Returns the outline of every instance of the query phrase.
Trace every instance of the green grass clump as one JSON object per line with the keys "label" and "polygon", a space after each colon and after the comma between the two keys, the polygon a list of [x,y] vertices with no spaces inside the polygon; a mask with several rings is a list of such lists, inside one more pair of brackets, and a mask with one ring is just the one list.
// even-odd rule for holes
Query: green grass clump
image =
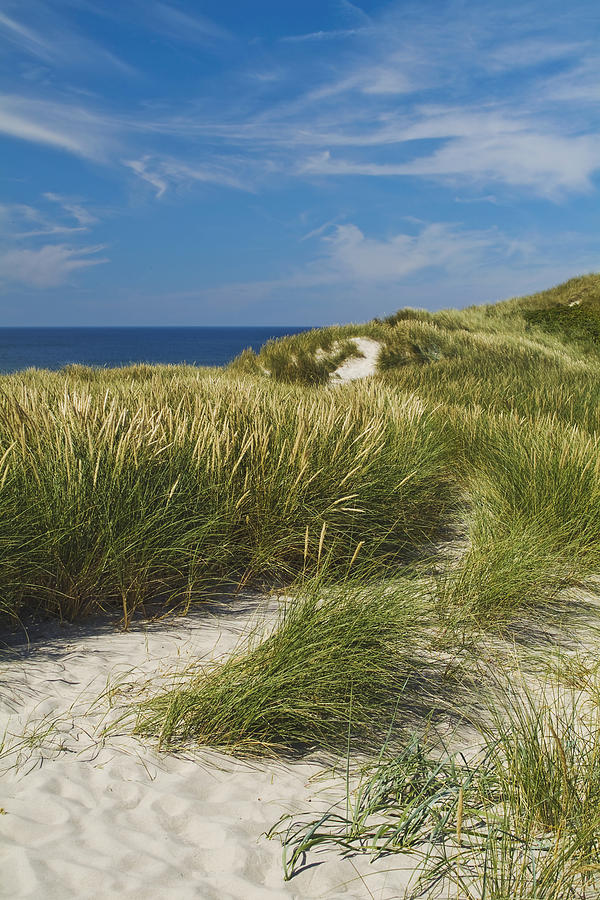
{"label": "green grass clump", "polygon": [[600,724],[596,715],[582,712],[574,697],[559,695],[548,701],[525,692],[508,690],[491,702],[489,725],[480,733],[484,741],[479,755],[469,762],[461,755],[433,749],[416,736],[398,753],[387,749],[360,775],[357,787],[339,804],[317,819],[283,819],[270,833],[281,836],[284,847],[284,872],[289,879],[310,852],[330,847],[345,853],[364,852],[374,859],[396,853],[414,854],[415,874],[405,896],[459,897],[468,900],[589,900],[600,895]]}
{"label": "green grass clump", "polygon": [[544,309],[555,305],[586,304],[592,305],[600,300],[600,274],[592,273],[575,277],[556,286],[528,296],[514,298],[492,305],[487,305],[483,307],[471,307],[471,310],[482,310],[486,316],[503,318],[507,315],[511,315],[516,311],[535,309]]}
{"label": "green grass clump", "polygon": [[411,659],[423,634],[423,609],[411,584],[378,589],[347,585],[325,591],[321,597],[316,589],[289,603],[274,632],[262,640],[256,639],[222,663],[187,675],[182,684],[142,705],[136,731],[156,736],[163,747],[176,747],[192,742],[238,753],[257,755],[305,752],[312,749],[339,751],[347,746],[349,728],[353,742],[364,749],[375,745],[390,727],[407,678],[416,663]]}
{"label": "green grass clump", "polygon": [[587,835],[589,824],[594,826],[593,844],[588,851],[590,858],[600,852],[600,723],[596,709],[586,707],[584,695],[561,692],[548,698],[537,697],[527,690],[506,689],[500,697],[485,733],[489,748],[488,759],[502,785],[503,793],[508,799],[516,817],[521,821],[532,822],[540,829],[556,833],[566,829]]}
{"label": "green grass clump", "polygon": [[233,373],[268,375],[276,381],[290,384],[321,385],[326,384],[332,372],[348,357],[358,355],[355,345],[347,340],[335,340],[329,332],[311,331],[292,337],[270,340],[264,345],[259,354],[247,349],[229,365],[229,371]]}
{"label": "green grass clump", "polygon": [[361,325],[352,324],[315,329],[268,341],[257,354],[247,348],[228,367],[229,372],[245,375],[250,374],[266,376],[278,382],[311,386],[327,384],[332,373],[348,358],[362,356],[352,338],[365,337],[385,343],[391,329],[383,322],[374,321]]}
{"label": "green grass clump", "polygon": [[563,587],[578,582],[600,568],[600,445],[597,437],[577,427],[559,427],[555,419],[540,417],[534,422],[512,416],[474,413],[462,418],[462,436],[469,505],[467,515],[470,545],[460,564],[451,571],[443,586],[448,604],[455,609],[460,607],[480,623],[509,618],[524,607],[537,605],[555,597]]}
{"label": "green grass clump", "polygon": [[126,625],[135,607],[159,596],[165,605],[187,603],[225,581],[242,584],[259,579],[288,580],[326,565],[343,571],[360,543],[360,561],[378,560],[381,567],[395,566],[405,552],[427,539],[452,513],[455,493],[450,478],[450,445],[445,433],[414,398],[364,383],[331,393],[176,369],[130,378],[127,369],[96,378],[40,374],[4,378],[0,422],[0,603],[5,615],[16,617],[35,611],[67,618],[111,607],[121,610]]}
{"label": "green grass clump", "polygon": [[416,734],[410,737],[405,747],[394,753],[386,746],[375,762],[367,766],[360,774],[358,785],[345,799],[345,813],[341,803],[315,821],[285,817],[273,827],[269,835],[282,837],[285,880],[291,879],[304,862],[309,851],[334,848],[343,853],[365,852],[376,859],[387,854],[417,850],[427,841],[434,843],[444,840],[448,830],[455,826],[458,801],[461,790],[480,774],[478,770],[451,756],[438,759]]}
{"label": "green grass clump", "polygon": [[[587,276],[538,295],[491,306],[436,312],[402,310],[385,321],[318,329],[267,343],[258,354],[245,352],[225,371],[179,366],[138,365],[114,370],[71,365],[58,374],[32,370],[0,379],[0,611],[13,619],[37,611],[68,618],[109,607],[121,609],[124,621],[149,598],[158,597],[167,605],[187,604],[222,582],[287,581],[314,571],[324,528],[327,565],[342,572],[360,543],[360,561],[379,561],[381,574],[456,521],[459,496],[470,547],[461,567],[442,583],[442,595],[469,617],[492,624],[597,569],[600,530],[597,462],[600,427],[600,362],[595,354],[527,322],[528,315],[559,307],[570,314],[598,308],[599,276]],[[371,383],[323,389],[333,368],[357,349],[352,340],[360,335],[380,342],[380,373]]]}
{"label": "green grass clump", "polygon": [[[400,311],[380,356],[381,380],[402,390],[412,390],[428,405],[438,404],[437,415],[454,435],[455,476],[464,496],[464,518],[468,531],[466,552],[459,566],[453,565],[440,581],[441,597],[452,614],[468,622],[488,625],[515,617],[522,609],[554,599],[563,588],[599,570],[599,499],[600,368],[596,354],[587,354],[568,340],[528,327],[527,315],[560,303],[569,314],[600,297],[596,275],[534,296],[489,307],[417,315],[417,310]],[[412,349],[412,356],[406,352],[407,342]]]}
{"label": "green grass clump", "polygon": [[544,330],[558,335],[567,340],[580,342],[586,345],[591,344],[596,350],[600,345],[600,308],[577,305],[573,307],[558,305],[553,307],[528,311],[524,314],[527,322]]}

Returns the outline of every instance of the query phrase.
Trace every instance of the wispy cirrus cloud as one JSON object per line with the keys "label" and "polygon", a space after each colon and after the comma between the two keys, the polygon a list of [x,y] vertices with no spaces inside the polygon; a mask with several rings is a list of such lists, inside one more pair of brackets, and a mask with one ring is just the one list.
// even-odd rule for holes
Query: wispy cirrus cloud
{"label": "wispy cirrus cloud", "polygon": [[164,34],[165,29],[172,36],[184,42],[194,43],[198,42],[231,40],[232,35],[226,29],[196,11],[192,14],[173,5],[165,2],[155,2],[144,6],[146,14]]}
{"label": "wispy cirrus cloud", "polygon": [[[0,204],[0,287],[4,288],[17,285],[43,289],[65,283],[74,271],[109,262],[105,256],[99,255],[106,249],[104,244],[88,244],[81,246],[63,241],[76,241],[100,220],[89,211],[82,200],[65,197],[48,191],[40,198],[42,208],[28,204]],[[62,238],[61,243],[48,243],[48,238]]]}
{"label": "wispy cirrus cloud", "polygon": [[141,179],[155,188],[157,199],[163,196],[167,189],[168,185],[166,178],[150,168],[148,162],[148,157],[135,160],[123,160],[123,164],[133,172]]}
{"label": "wispy cirrus cloud", "polygon": [[98,161],[107,161],[119,142],[119,131],[124,130],[116,118],[99,112],[81,103],[77,104],[15,95],[0,95],[0,134],[59,149],[78,156]]}
{"label": "wispy cirrus cloud", "polygon": [[14,98],[0,98],[0,132],[8,136],[17,138],[62,149],[72,153],[84,155],[83,144],[66,131],[49,126],[38,120],[36,116],[29,117],[16,111],[18,104],[14,103]]}
{"label": "wispy cirrus cloud", "polygon": [[186,44],[201,44],[205,46],[235,39],[230,31],[197,10],[197,3],[191,8],[183,8],[183,3],[170,3],[165,0],[130,0],[126,3],[107,4],[98,3],[93,0],[68,0],[69,5],[99,18],[118,24],[124,24],[157,34],[162,38],[167,37],[172,40]]}
{"label": "wispy cirrus cloud", "polygon": [[86,208],[81,201],[76,198],[71,198],[51,192],[45,192],[43,196],[47,200],[60,206],[66,214],[76,220],[79,226],[86,229],[93,225],[98,223],[99,219]]}
{"label": "wispy cirrus cloud", "polygon": [[9,239],[20,242],[25,239],[43,236],[72,234],[84,232],[88,230],[86,226],[63,221],[57,221],[41,210],[28,204],[0,204],[0,239],[5,240]]}
{"label": "wispy cirrus cloud", "polygon": [[[183,100],[168,108],[145,103],[125,114],[99,109],[95,98],[80,102],[16,95],[0,97],[0,133],[50,146],[117,168],[124,164],[134,176],[151,185],[158,199],[169,190],[204,182],[248,190],[304,178],[375,177],[460,183],[524,189],[552,200],[589,189],[600,166],[600,117],[587,117],[574,108],[578,90],[584,102],[596,96],[598,68],[590,42],[531,33],[530,24],[516,17],[498,40],[494,35],[497,15],[478,11],[464,38],[466,23],[451,7],[437,17],[400,16],[396,7],[376,20],[351,3],[344,6],[349,28],[338,30],[350,37],[350,50],[343,41],[324,67],[314,65],[314,50],[306,56],[312,67],[309,72],[302,57],[289,61],[279,53],[270,60],[278,66],[272,102],[263,96],[271,81],[247,75],[256,71],[251,62],[236,73],[240,93],[232,104],[219,97]],[[226,28],[167,1],[146,4],[142,24],[186,40],[228,41],[232,39]],[[44,47],[44,39],[6,14],[18,39]],[[292,37],[302,44],[325,39],[326,31]],[[540,74],[536,67],[551,61],[562,67],[556,75]],[[282,100],[277,94],[281,84],[303,84]],[[491,80],[492,92],[477,89],[483,72]],[[127,17],[130,13],[118,9],[110,15]],[[469,54],[460,50],[468,38]],[[502,79],[525,70],[519,78]]]}
{"label": "wispy cirrus cloud", "polygon": [[[206,117],[184,112],[154,123],[157,133],[191,141],[219,142],[224,148],[242,148],[248,169],[261,160],[265,174],[273,179],[351,176],[422,180],[522,189],[553,200],[590,190],[600,166],[600,118],[587,118],[570,103],[577,88],[588,100],[597,94],[592,47],[586,40],[549,40],[543,33],[532,37],[529,24],[516,20],[513,40],[495,40],[492,17],[488,22],[482,13],[469,32],[470,54],[459,56],[461,30],[465,23],[459,18],[416,25],[392,17],[351,29],[359,39],[350,54],[340,54],[337,65],[295,97],[264,106],[257,114]],[[504,85],[502,91],[493,88],[493,98],[474,87],[483,75]],[[537,67],[553,62],[562,67],[561,75],[540,75]],[[532,72],[505,83],[501,80],[525,69]],[[317,40],[315,33],[299,37]]]}
{"label": "wispy cirrus cloud", "polygon": [[50,61],[54,55],[51,43],[40,34],[17,20],[5,14],[0,11],[0,35],[20,48],[46,61]]}
{"label": "wispy cirrus cloud", "polygon": [[152,158],[148,155],[140,159],[134,160],[123,160],[123,164],[130,169],[143,180],[155,188],[157,198],[162,197],[169,187],[177,188],[183,186],[189,185],[195,182],[215,184],[246,191],[252,191],[252,187],[244,182],[233,173],[232,168],[236,162],[231,163],[227,166],[213,162],[201,163],[191,163],[168,157],[164,158],[158,157]]}
{"label": "wispy cirrus cloud", "polygon": [[14,4],[14,11],[6,12],[0,11],[0,44],[4,41],[11,44],[22,52],[53,66],[60,68],[97,68],[111,71],[130,77],[139,75],[135,67],[80,31],[74,28],[70,21],[49,3],[33,2]]}
{"label": "wispy cirrus cloud", "polygon": [[523,126],[520,131],[512,130],[487,135],[477,132],[459,137],[448,137],[444,144],[432,153],[415,157],[404,162],[386,163],[335,156],[327,150],[308,158],[300,167],[301,174],[325,176],[416,177],[456,179],[479,183],[503,182],[511,186],[529,188],[541,195],[551,197],[567,192],[589,190],[592,186],[591,177],[600,167],[600,134],[563,136],[550,133],[541,133]]}
{"label": "wispy cirrus cloud", "polygon": [[[190,0],[130,0],[126,4],[85,0],[4,0],[0,17],[0,130],[14,171],[0,176],[8,200],[0,210],[0,252],[4,284],[86,283],[85,271],[106,258],[96,209],[114,209],[110,244],[120,246],[114,297],[139,291],[139,320],[145,320],[144,290],[170,285],[183,298],[189,285],[213,286],[205,307],[189,305],[189,322],[227,307],[265,301],[265,321],[280,321],[279,309],[290,300],[288,320],[310,295],[314,311],[296,319],[315,323],[329,316],[329,298],[336,297],[341,318],[371,315],[404,302],[455,302],[486,299],[487,291],[517,293],[580,268],[599,266],[594,192],[600,182],[600,68],[592,0],[574,0],[568,11],[561,0],[411,3],[389,0],[361,9],[360,1],[340,0],[317,9],[270,3],[202,6]],[[580,234],[569,243],[562,230],[581,221],[591,234],[584,253]],[[198,252],[190,250],[190,226],[200,223],[206,238]],[[116,322],[125,314],[115,301],[112,308]],[[230,215],[229,239],[220,225]],[[178,212],[160,219],[166,204]],[[16,140],[32,145],[21,155]],[[165,305],[157,302],[156,318],[164,315]],[[197,202],[201,191],[213,202]]]}
{"label": "wispy cirrus cloud", "polygon": [[356,25],[367,26],[371,24],[371,18],[362,8],[359,4],[353,3],[349,0],[338,0],[338,5],[340,12],[348,22],[351,22]]}
{"label": "wispy cirrus cloud", "polygon": [[488,69],[500,72],[536,67],[548,62],[568,61],[586,54],[591,48],[587,40],[569,42],[536,38],[526,38],[521,40],[499,44],[487,55],[485,64]]}
{"label": "wispy cirrus cloud", "polygon": [[4,251],[0,250],[0,285],[19,285],[42,289],[57,286],[66,282],[72,272],[108,262],[107,258],[97,255],[106,248],[103,244],[76,248],[65,244],[48,244],[38,248],[16,248]]}
{"label": "wispy cirrus cloud", "polygon": [[545,101],[574,106],[582,106],[589,116],[589,104],[597,105],[600,98],[600,55],[593,51],[581,56],[577,65],[554,75],[543,82],[539,87]]}
{"label": "wispy cirrus cloud", "polygon": [[284,36],[281,40],[285,43],[320,42],[322,41],[335,40],[342,38],[352,37],[358,34],[359,30],[355,28],[349,29],[335,29],[327,31],[319,31],[302,34]]}

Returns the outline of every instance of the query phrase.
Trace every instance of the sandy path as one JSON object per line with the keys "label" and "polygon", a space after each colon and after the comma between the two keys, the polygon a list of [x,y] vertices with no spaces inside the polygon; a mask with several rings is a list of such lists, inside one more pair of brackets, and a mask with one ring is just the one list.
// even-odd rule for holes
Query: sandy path
{"label": "sandy path", "polygon": [[280,843],[262,836],[284,813],[326,808],[332,798],[343,796],[343,783],[309,783],[322,768],[316,763],[243,763],[209,750],[196,758],[161,754],[130,736],[126,728],[100,739],[101,722],[117,718],[128,695],[122,693],[111,711],[104,700],[90,711],[89,706],[110,681],[123,676],[126,682],[178,667],[194,656],[209,659],[231,650],[260,608],[274,621],[274,604],[248,597],[234,601],[242,612],[207,619],[205,612],[121,634],[103,624],[70,627],[48,626],[41,640],[6,655],[0,665],[0,733],[20,735],[42,719],[52,728],[19,755],[20,769],[9,768],[17,757],[9,755],[0,760],[0,897],[54,900],[105,898],[240,900],[277,900],[287,898],[388,898],[402,896],[405,874],[385,870],[399,867],[399,858],[372,866],[366,859],[342,860],[334,855],[311,854],[310,866],[288,883],[283,882]]}
{"label": "sandy path", "polygon": [[377,341],[367,338],[351,338],[356,346],[358,351],[362,353],[363,357],[352,357],[344,361],[330,376],[332,382],[337,382],[342,383],[371,376],[375,373],[377,366],[377,360],[380,350],[380,345]]}

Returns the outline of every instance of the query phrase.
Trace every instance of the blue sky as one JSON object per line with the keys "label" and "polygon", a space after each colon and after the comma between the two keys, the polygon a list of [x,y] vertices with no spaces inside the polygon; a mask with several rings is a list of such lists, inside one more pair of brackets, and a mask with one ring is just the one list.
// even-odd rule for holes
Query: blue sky
{"label": "blue sky", "polygon": [[491,301],[549,286],[576,274],[600,269],[600,8],[595,0],[502,2],[351,2],[347,0],[208,0],[204,2],[153,0],[0,0],[0,325],[320,324],[370,318],[406,305],[436,308]]}

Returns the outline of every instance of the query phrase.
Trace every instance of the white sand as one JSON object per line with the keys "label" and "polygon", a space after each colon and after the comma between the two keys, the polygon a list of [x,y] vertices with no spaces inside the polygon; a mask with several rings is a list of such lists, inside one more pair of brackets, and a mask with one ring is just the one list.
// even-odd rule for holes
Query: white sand
{"label": "white sand", "polygon": [[377,341],[367,338],[351,338],[357,349],[363,355],[360,357],[351,357],[347,359],[331,374],[330,379],[332,383],[343,383],[371,376],[375,373],[377,366],[377,361],[380,350],[380,345]]}
{"label": "white sand", "polygon": [[[49,900],[120,898],[195,900],[260,900],[282,898],[401,898],[407,877],[398,867],[411,861],[396,857],[371,865],[362,856],[345,861],[332,852],[308,856],[309,866],[289,883],[283,881],[280,843],[262,836],[284,813],[319,811],[344,794],[344,782],[308,783],[322,768],[316,763],[243,763],[209,750],[196,757],[161,754],[131,736],[125,726],[101,740],[101,722],[114,720],[133,696],[121,693],[109,713],[104,699],[89,710],[89,704],[120,674],[129,683],[183,664],[192,657],[210,658],[230,651],[257,612],[258,598],[236,599],[240,615],[222,614],[210,619],[203,612],[121,633],[104,624],[68,626],[50,625],[40,640],[5,657],[0,666],[0,729],[18,736],[45,718],[50,732],[16,755],[2,757],[0,796],[0,896]],[[262,602],[273,622],[273,601],[267,606]]]}

